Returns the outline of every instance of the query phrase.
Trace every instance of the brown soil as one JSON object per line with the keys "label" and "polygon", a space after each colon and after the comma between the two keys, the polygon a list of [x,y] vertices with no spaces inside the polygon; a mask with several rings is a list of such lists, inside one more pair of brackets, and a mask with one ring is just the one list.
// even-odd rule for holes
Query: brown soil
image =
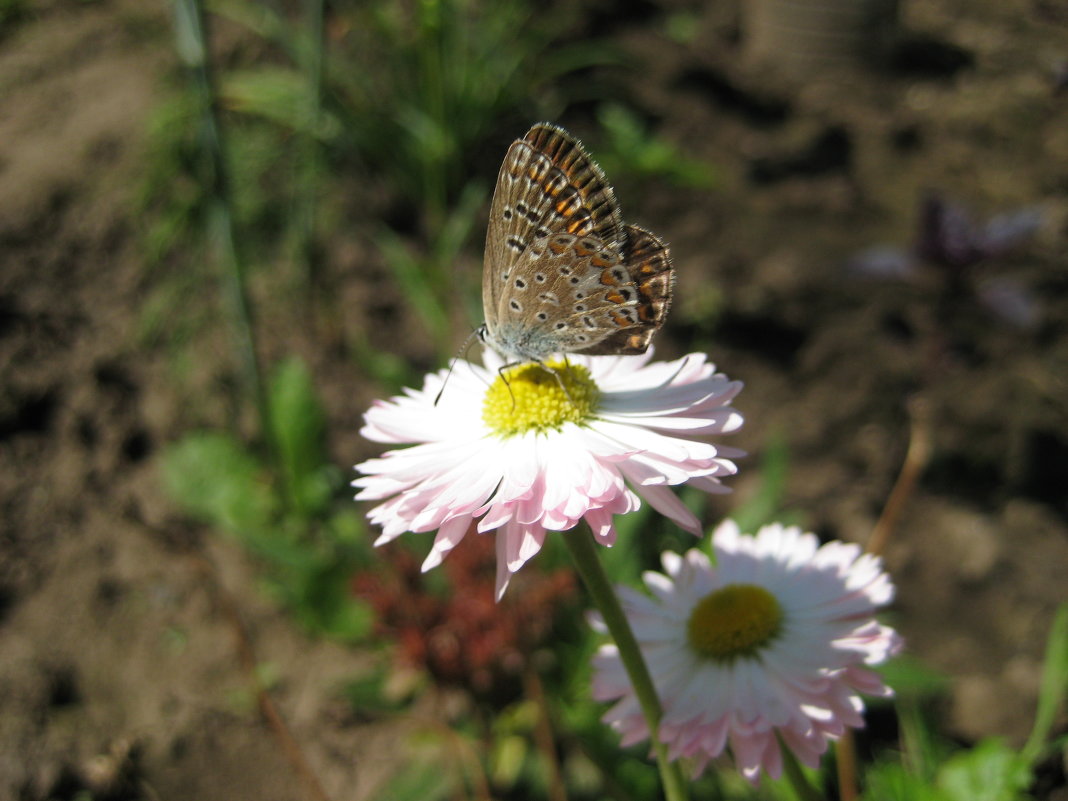
{"label": "brown soil", "polygon": [[[1068,241],[1068,95],[1055,92],[1053,69],[1067,57],[1065,23],[1043,16],[1044,4],[938,0],[909,5],[906,23],[936,53],[967,53],[971,65],[792,83],[741,63],[735,14],[723,3],[700,15],[697,45],[677,46],[661,34],[658,19],[615,19],[611,35],[646,66],[626,87],[667,139],[718,166],[722,185],[712,192],[618,183],[626,216],[661,233],[673,244],[681,296],[659,346],[666,356],[698,346],[747,387],[738,401],[748,424],[732,443],[750,450],[732,495],[716,502],[718,517],[755,492],[759,461],[774,436],[785,437],[792,461],[784,502],[821,535],[865,542],[890,493],[910,442],[910,398],[921,402],[932,454],[885,553],[900,591],[894,617],[915,655],[953,678],[945,729],[966,741],[997,733],[1021,743],[1033,716],[1044,643],[1056,604],[1064,601],[1068,542],[1067,295],[1063,257]],[[133,1],[42,4],[0,39],[0,500],[0,799],[70,798],[86,787],[102,798],[119,786],[107,770],[134,777],[128,799],[284,799],[309,797],[309,789],[256,705],[248,659],[272,668],[271,697],[330,798],[372,798],[403,733],[354,721],[337,692],[341,682],[361,672],[369,657],[304,636],[258,589],[255,568],[237,545],[185,524],[161,493],[156,458],[161,447],[196,422],[163,353],[143,348],[135,334],[150,287],[130,207],[142,168],[145,122],[173,65],[167,16]],[[985,214],[1042,203],[1046,221],[1030,246],[978,270],[1014,277],[1038,296],[1042,320],[1030,329],[1013,328],[965,294],[948,304],[931,274],[914,283],[856,279],[841,269],[848,255],[878,242],[906,243],[913,234],[917,196],[931,186]],[[376,391],[292,318],[268,346],[309,356],[330,409],[333,454],[342,465],[374,452],[356,436],[360,411]],[[228,369],[222,341],[198,357],[206,388]],[[338,266],[358,261],[364,247],[338,244],[330,249]],[[437,346],[411,333],[409,356],[424,362]],[[342,279],[341,297],[361,296],[367,272]],[[583,111],[563,121],[585,134]],[[202,413],[222,427],[223,411]]]}

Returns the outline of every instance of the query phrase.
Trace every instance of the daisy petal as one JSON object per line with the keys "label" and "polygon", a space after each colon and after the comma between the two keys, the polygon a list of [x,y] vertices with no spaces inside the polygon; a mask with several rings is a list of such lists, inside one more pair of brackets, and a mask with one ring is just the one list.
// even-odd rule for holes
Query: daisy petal
{"label": "daisy petal", "polygon": [[[357,499],[380,502],[368,513],[371,521],[382,528],[376,546],[405,534],[438,531],[422,569],[437,567],[471,529],[497,536],[498,592],[503,592],[510,576],[538,552],[548,531],[567,531],[585,519],[598,542],[607,546],[615,542],[614,516],[636,511],[642,498],[689,532],[699,533],[701,524],[668,487],[689,483],[709,492],[727,491],[718,479],[736,472],[734,461],[742,452],[713,445],[703,438],[736,430],[742,419],[730,404],[742,386],[717,373],[701,353],[671,362],[653,362],[651,351],[639,356],[569,357],[570,367],[519,366],[505,369],[498,355],[487,352],[483,368],[457,359],[446,387],[446,370],[426,376],[422,387],[374,404],[365,414],[364,436],[390,445],[409,444],[358,464]],[[560,419],[544,417],[561,407],[552,397],[566,379],[577,390],[593,387],[587,394],[567,394]],[[557,373],[555,380],[544,381],[546,368]],[[494,397],[503,397],[502,405],[492,406]],[[594,398],[582,407],[577,398]]]}
{"label": "daisy petal", "polygon": [[[886,696],[890,691],[869,667],[883,663],[902,648],[900,635],[874,620],[874,613],[893,597],[893,588],[879,561],[849,544],[834,542],[821,546],[814,535],[775,523],[764,527],[754,536],[743,535],[729,519],[714,534],[715,564],[701,551],[662,554],[664,573],[648,572],[643,577],[650,596],[622,587],[618,595],[645,658],[664,711],[657,734],[672,759],[690,758],[698,772],[729,747],[739,772],[755,785],[763,773],[778,778],[784,765],[780,741],[805,765],[816,768],[830,741],[863,724],[861,695]],[[595,698],[617,703],[604,718],[628,744],[648,738],[646,723],[629,712],[637,702],[615,646],[604,646],[593,659]],[[744,626],[737,627],[738,612],[722,613],[729,598],[750,611]],[[643,486],[639,491],[661,493],[653,505],[674,497],[665,486]],[[594,614],[594,626],[602,629],[604,623]]]}

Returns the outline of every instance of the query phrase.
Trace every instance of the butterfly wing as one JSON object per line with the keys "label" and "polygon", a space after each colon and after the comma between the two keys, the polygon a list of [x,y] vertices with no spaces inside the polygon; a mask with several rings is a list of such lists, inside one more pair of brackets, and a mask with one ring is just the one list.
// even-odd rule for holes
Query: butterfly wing
{"label": "butterfly wing", "polygon": [[612,330],[594,345],[574,352],[589,355],[632,355],[645,353],[655,332],[662,326],[670,307],[674,285],[675,273],[667,246],[653,234],[637,226],[627,224],[621,254],[621,265],[626,274],[626,280],[620,281],[620,269],[603,271],[599,280],[602,292],[596,296],[609,304],[607,319],[612,321]]}
{"label": "butterfly wing", "polygon": [[[560,127],[547,123],[539,123],[531,128],[524,138],[535,150],[550,159],[554,168],[560,171],[569,185],[553,196],[555,201],[548,219],[542,221],[551,232],[562,230],[577,236],[591,235],[611,246],[621,246],[623,239],[623,225],[621,212],[613,190],[602,170],[584,149],[580,141]],[[552,182],[558,182],[557,178],[552,175]],[[547,182],[546,188],[552,190]]]}
{"label": "butterfly wing", "polygon": [[499,173],[491,205],[484,259],[483,284],[484,313],[491,337],[501,319],[506,286],[523,254],[533,241],[560,232],[581,236],[592,235],[611,245],[621,246],[623,229],[621,215],[614,193],[601,170],[585,151],[579,141],[562,129],[549,123],[538,123],[510,146]]}
{"label": "butterfly wing", "polygon": [[565,233],[534,239],[522,254],[512,276],[504,287],[499,311],[498,344],[517,361],[541,361],[558,352],[594,355],[643,353],[666,316],[670,303],[674,273],[666,246],[652,234],[635,226],[626,226],[627,236],[622,252],[593,236],[577,236]]}

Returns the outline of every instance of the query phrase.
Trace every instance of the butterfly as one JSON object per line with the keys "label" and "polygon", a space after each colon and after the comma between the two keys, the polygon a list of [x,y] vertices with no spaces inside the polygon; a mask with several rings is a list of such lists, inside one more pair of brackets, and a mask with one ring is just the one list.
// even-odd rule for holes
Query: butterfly
{"label": "butterfly", "polygon": [[653,234],[637,226],[624,223],[614,193],[603,172],[575,137],[555,124],[538,123],[509,147],[498,177],[490,209],[483,270],[483,301],[485,321],[475,334],[512,364],[543,363],[554,354],[614,355],[644,353],[666,317],[673,295],[674,271],[667,246]]}

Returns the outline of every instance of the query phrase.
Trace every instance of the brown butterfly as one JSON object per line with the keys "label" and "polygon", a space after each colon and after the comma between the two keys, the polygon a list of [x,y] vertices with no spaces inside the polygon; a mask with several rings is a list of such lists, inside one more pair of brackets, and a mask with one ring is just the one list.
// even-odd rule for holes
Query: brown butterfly
{"label": "brown butterfly", "polygon": [[484,260],[483,285],[484,324],[477,330],[478,337],[512,363],[543,362],[554,354],[618,355],[644,353],[667,315],[673,293],[674,271],[667,247],[653,234],[634,225],[624,224],[615,196],[603,172],[573,136],[558,126],[540,122],[509,147],[499,174],[491,206]]}

